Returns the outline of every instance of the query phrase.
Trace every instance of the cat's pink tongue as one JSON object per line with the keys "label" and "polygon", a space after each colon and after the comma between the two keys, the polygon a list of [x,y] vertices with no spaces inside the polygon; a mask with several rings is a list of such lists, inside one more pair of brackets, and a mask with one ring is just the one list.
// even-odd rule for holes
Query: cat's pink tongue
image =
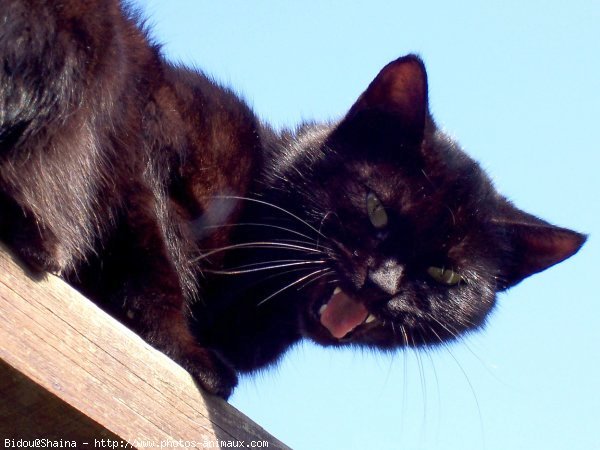
{"label": "cat's pink tongue", "polygon": [[365,321],[369,313],[362,303],[357,302],[353,300],[341,291],[334,294],[329,301],[326,308],[322,313],[320,317],[321,324],[336,338],[342,338],[359,325]]}

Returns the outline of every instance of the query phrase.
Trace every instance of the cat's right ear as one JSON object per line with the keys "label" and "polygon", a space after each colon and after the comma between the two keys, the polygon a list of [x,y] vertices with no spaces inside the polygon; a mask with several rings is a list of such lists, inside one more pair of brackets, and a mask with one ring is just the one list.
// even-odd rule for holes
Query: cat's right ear
{"label": "cat's right ear", "polygon": [[411,54],[394,61],[385,66],[351,108],[345,120],[351,120],[357,116],[373,114],[378,116],[382,114],[393,117],[393,122],[395,127],[405,140],[420,144],[423,138],[426,119],[428,112],[428,96],[427,75],[425,67],[422,61],[418,56]]}

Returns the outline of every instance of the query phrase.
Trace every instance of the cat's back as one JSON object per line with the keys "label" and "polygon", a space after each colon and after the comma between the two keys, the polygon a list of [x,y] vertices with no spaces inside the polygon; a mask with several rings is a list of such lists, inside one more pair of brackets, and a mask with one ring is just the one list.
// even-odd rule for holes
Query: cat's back
{"label": "cat's back", "polygon": [[[194,221],[210,208],[211,198],[217,195],[244,195],[260,159],[259,124],[250,108],[232,92],[221,87],[200,72],[170,64],[163,56],[159,45],[153,42],[138,15],[116,0],[48,2],[39,0],[10,0],[3,2],[0,48],[5,63],[0,72],[0,189],[12,193],[3,206],[6,210],[23,210],[26,217],[34,217],[35,225],[0,223],[0,229],[40,228],[46,252],[33,265],[61,272],[73,270],[92,253],[135,208],[153,214],[168,209],[170,222]],[[18,241],[31,242],[30,236]],[[31,153],[44,156],[31,158]]]}

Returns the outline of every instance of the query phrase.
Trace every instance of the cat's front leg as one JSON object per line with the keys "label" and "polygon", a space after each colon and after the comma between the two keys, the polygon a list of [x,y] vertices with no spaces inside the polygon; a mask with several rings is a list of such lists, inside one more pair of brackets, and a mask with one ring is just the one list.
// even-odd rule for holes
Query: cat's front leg
{"label": "cat's front leg", "polygon": [[35,274],[49,272],[59,275],[67,265],[61,255],[60,246],[56,237],[51,231],[36,222],[35,216],[27,211],[8,196],[0,191],[0,239],[12,249],[31,272]]}
{"label": "cat's front leg", "polygon": [[237,383],[237,376],[235,370],[226,363],[211,350],[203,347],[190,332],[186,315],[183,310],[183,299],[177,293],[159,292],[143,292],[129,292],[123,302],[126,324],[135,330],[150,344],[170,357],[188,371],[204,390],[210,393],[226,399],[230,396]]}
{"label": "cat's front leg", "polygon": [[227,399],[237,384],[237,373],[214,352],[201,344],[190,330],[188,306],[182,285],[180,271],[172,255],[173,247],[186,245],[180,242],[167,243],[164,231],[166,225],[155,215],[150,213],[149,205],[164,200],[156,198],[143,187],[139,187],[126,197],[130,200],[123,223],[119,225],[116,236],[107,245],[107,250],[99,263],[102,276],[99,285],[100,291],[91,294],[99,297],[101,301],[108,300],[124,322],[153,346],[167,355],[184,367],[207,392]]}

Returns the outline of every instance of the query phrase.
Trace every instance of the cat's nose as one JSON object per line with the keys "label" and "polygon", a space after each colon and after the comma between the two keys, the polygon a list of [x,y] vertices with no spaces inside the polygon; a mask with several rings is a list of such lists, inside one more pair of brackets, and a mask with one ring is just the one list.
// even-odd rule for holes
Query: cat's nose
{"label": "cat's nose", "polygon": [[399,292],[402,281],[402,277],[404,269],[402,265],[398,263],[395,259],[391,258],[385,260],[374,269],[369,269],[368,277],[370,281],[387,294],[394,295]]}

